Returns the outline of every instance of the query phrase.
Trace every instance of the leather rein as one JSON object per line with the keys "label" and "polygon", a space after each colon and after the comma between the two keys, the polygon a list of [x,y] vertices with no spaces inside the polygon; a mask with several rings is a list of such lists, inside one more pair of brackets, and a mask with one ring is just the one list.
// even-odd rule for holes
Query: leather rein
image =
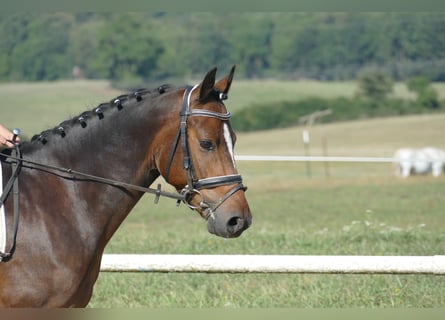
{"label": "leather rein", "polygon": [[[12,141],[8,141],[14,144],[11,154],[11,156],[6,156],[17,160],[11,163],[12,169],[12,173],[10,178],[4,187],[3,192],[0,196],[0,207],[3,206],[7,198],[11,191],[13,191],[13,238],[11,246],[8,252],[0,252],[0,261],[5,262],[9,261],[12,257],[16,247],[16,240],[18,229],[20,211],[19,208],[19,189],[18,178],[22,165],[23,165],[21,153],[19,146]],[[1,180],[0,183],[4,183]],[[2,170],[1,166],[0,170]]]}
{"label": "leather rein", "polygon": [[[0,206],[3,205],[11,191],[13,191],[13,204],[14,210],[13,233],[14,231],[11,247],[7,253],[0,252],[0,262],[6,262],[11,259],[16,247],[16,239],[18,230],[19,218],[19,194],[18,177],[22,167],[41,170],[54,174],[66,179],[77,180],[84,180],[101,183],[121,188],[133,190],[155,195],[154,203],[158,204],[160,196],[176,199],[178,205],[182,202],[193,210],[201,209],[205,215],[204,219],[215,218],[214,214],[217,208],[223,204],[228,198],[240,190],[246,191],[248,189],[242,183],[242,177],[238,174],[234,174],[200,179],[196,178],[188,144],[187,120],[189,116],[199,116],[216,118],[226,122],[231,116],[230,112],[224,113],[220,113],[207,110],[196,109],[190,110],[190,98],[191,94],[196,87],[188,86],[185,91],[182,104],[180,116],[180,123],[174,143],[170,153],[164,177],[167,181],[171,165],[180,139],[183,153],[183,159],[182,164],[183,168],[186,172],[187,184],[179,194],[168,192],[161,190],[161,184],[158,184],[156,189],[140,186],[81,172],[68,168],[54,166],[23,158],[20,149],[19,145],[12,141],[14,146],[10,154],[0,152],[1,155],[11,160],[12,172],[11,176],[0,196]],[[206,201],[200,190],[208,188],[212,188],[235,184],[235,186],[224,195],[218,202],[213,204]],[[198,195],[200,200],[198,205],[192,205],[191,202],[193,195]],[[227,99],[227,96],[223,93],[217,93],[220,100]]]}

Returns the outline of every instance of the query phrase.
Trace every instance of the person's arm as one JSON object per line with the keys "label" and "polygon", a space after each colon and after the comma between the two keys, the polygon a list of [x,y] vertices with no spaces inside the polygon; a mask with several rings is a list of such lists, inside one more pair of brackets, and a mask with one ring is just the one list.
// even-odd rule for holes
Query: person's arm
{"label": "person's arm", "polygon": [[[0,124],[0,146],[12,147],[14,145],[10,142],[13,140],[14,134],[9,130],[7,128]],[[19,139],[16,135],[14,142],[19,142]]]}

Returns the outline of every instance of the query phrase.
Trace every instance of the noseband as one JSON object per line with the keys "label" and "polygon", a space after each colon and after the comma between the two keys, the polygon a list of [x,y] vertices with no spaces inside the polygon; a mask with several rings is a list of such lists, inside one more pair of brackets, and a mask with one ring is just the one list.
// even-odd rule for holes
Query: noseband
{"label": "noseband", "polygon": [[[188,144],[188,140],[187,121],[189,116],[197,116],[215,118],[224,121],[230,120],[231,112],[221,113],[207,110],[195,109],[190,110],[190,98],[193,91],[197,86],[188,86],[184,93],[180,116],[180,122],[173,146],[170,153],[164,176],[167,181],[171,166],[180,139],[183,154],[182,167],[186,172],[187,184],[180,193],[183,197],[182,201],[192,209],[200,209],[204,212],[206,220],[210,217],[215,218],[214,214],[217,208],[223,204],[227,199],[238,191],[248,189],[242,183],[242,178],[240,174],[235,174],[205,178],[201,179],[197,178],[193,167],[193,163]],[[202,189],[207,189],[234,184],[236,185],[230,190],[216,203],[211,203],[207,202],[201,192]],[[198,205],[191,205],[193,195],[201,197]],[[215,91],[221,101],[227,99],[227,95],[219,92]]]}

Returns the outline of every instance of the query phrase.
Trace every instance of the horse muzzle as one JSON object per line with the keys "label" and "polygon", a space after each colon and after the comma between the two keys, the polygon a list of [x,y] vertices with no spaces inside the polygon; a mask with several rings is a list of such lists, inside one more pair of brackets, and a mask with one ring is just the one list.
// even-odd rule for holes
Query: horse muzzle
{"label": "horse muzzle", "polygon": [[[235,186],[228,191],[216,202],[208,201],[201,191],[197,189],[192,189],[184,188],[181,193],[184,197],[183,202],[190,208],[199,212],[202,217],[207,220],[207,227],[209,232],[215,235],[226,238],[234,238],[240,236],[251,224],[252,218],[250,210],[244,195],[247,188],[243,185],[241,180],[237,181]],[[231,184],[233,177],[228,178],[228,184]],[[226,185],[220,181],[218,186]],[[237,179],[241,179],[239,175],[236,175]],[[224,177],[217,177],[220,180]],[[242,190],[242,194],[238,193]],[[215,185],[210,186],[215,188]]]}
{"label": "horse muzzle", "polygon": [[225,212],[217,210],[213,215],[207,219],[207,228],[210,233],[220,237],[229,238],[234,238],[238,237],[250,226],[252,221],[252,217],[248,208],[242,214],[235,212],[228,214]]}

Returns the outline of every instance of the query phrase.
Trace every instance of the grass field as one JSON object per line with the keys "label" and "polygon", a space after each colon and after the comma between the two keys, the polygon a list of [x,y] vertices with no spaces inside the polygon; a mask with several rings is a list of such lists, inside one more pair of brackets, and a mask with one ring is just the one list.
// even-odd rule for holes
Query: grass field
{"label": "grass field", "polygon": [[[10,127],[20,126],[25,135],[30,136],[55,125],[66,119],[82,112],[123,93],[111,87],[107,81],[64,81],[52,82],[0,84],[0,95],[2,102],[0,121]],[[328,83],[312,81],[278,81],[274,80],[252,81],[237,80],[235,78],[227,105],[232,113],[236,113],[240,109],[260,102],[264,103],[276,101],[289,101],[306,98],[311,96],[324,97],[337,97],[341,96],[350,97],[356,93],[357,87],[355,83],[349,82]],[[409,99],[414,98],[403,83],[397,83],[394,88],[394,96]],[[438,83],[434,85],[441,99],[445,99],[445,83]]]}
{"label": "grass field", "polygon": [[[445,254],[445,177],[413,177],[403,180],[392,177],[390,164],[367,164],[331,163],[327,169],[322,163],[311,163],[312,178],[307,177],[305,163],[239,162],[238,168],[249,188],[247,195],[253,214],[253,225],[240,238],[229,240],[218,238],[207,233],[204,221],[184,206],[177,208],[173,200],[163,199],[155,206],[151,196],[145,196],[125,221],[106,248],[107,253],[259,254],[360,255],[426,255]],[[293,275],[187,274],[116,274],[102,273],[98,280],[90,307],[148,307],[153,308],[176,307],[299,307],[303,308],[326,307],[352,308],[357,307],[445,307],[445,276],[381,275]],[[424,115],[357,121],[315,126],[311,129],[311,155],[322,155],[322,139],[326,139],[329,155],[390,156],[397,147],[433,145],[444,148],[445,115]],[[49,84],[0,85],[0,94],[8,103],[3,107],[0,121],[11,127],[20,125],[25,132],[36,133],[118,94],[103,82],[64,82]],[[236,148],[237,154],[271,154],[304,155],[300,127],[281,130],[239,134]],[[240,83],[243,92],[250,92],[250,99],[239,92],[235,81],[228,105],[247,105],[256,99],[291,97],[293,93],[290,83],[280,85],[276,83],[263,85],[264,98],[256,90],[258,83],[249,88],[247,83]],[[346,85],[351,89],[351,84],[338,84],[331,87],[326,84],[306,83],[306,92],[329,94],[344,94]],[[287,93],[277,97],[277,91],[287,87]]]}

